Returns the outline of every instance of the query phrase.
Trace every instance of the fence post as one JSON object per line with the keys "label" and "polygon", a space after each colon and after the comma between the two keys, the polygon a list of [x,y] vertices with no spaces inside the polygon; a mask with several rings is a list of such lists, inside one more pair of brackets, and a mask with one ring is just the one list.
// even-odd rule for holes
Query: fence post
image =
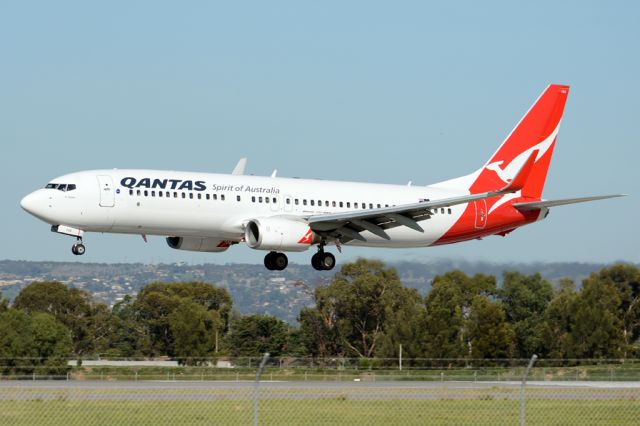
{"label": "fence post", "polygon": [[522,378],[520,394],[520,426],[525,426],[526,422],[526,411],[525,413],[526,403],[525,388],[528,375],[532,367],[537,359],[537,355],[534,354],[531,358]]}
{"label": "fence post", "polygon": [[260,378],[265,367],[267,361],[269,357],[269,353],[267,351],[264,355],[260,364],[257,372],[254,386],[253,405],[253,422],[254,426],[259,426],[259,410],[258,404],[259,394],[258,396],[259,388]]}

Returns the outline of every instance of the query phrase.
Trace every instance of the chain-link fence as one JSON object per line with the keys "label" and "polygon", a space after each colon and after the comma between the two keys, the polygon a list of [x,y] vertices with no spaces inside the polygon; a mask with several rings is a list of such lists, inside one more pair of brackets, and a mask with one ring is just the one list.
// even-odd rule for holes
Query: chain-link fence
{"label": "chain-link fence", "polygon": [[401,369],[399,360],[316,359],[270,358],[258,383],[256,377],[261,358],[200,360],[198,366],[182,366],[172,360],[152,361],[101,360],[85,361],[80,368],[74,360],[62,374],[43,374],[45,367],[39,367],[30,372],[14,360],[13,370],[5,368],[0,380],[0,425],[88,425],[234,424],[289,425],[314,424],[401,424],[406,425],[441,424],[603,424],[638,424],[640,417],[640,360],[539,360],[529,371],[525,389],[521,387],[529,360],[403,360]]}

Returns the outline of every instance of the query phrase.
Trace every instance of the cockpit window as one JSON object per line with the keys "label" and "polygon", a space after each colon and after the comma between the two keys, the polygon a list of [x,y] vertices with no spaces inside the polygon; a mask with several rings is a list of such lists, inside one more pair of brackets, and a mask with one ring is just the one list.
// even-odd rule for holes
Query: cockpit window
{"label": "cockpit window", "polygon": [[65,192],[72,191],[76,189],[76,184],[64,184],[54,183],[50,183],[45,186],[45,189],[56,189]]}

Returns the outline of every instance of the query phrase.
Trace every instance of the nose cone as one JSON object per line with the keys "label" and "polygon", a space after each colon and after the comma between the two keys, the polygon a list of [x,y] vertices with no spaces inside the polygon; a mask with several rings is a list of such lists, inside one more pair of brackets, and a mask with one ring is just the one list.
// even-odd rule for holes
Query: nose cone
{"label": "nose cone", "polygon": [[20,202],[20,206],[26,211],[29,213],[33,214],[35,210],[38,203],[37,202],[37,197],[35,192],[30,194],[29,194],[23,198]]}
{"label": "nose cone", "polygon": [[48,204],[49,204],[47,198],[43,196],[42,190],[38,190],[25,196],[20,202],[20,206],[27,212],[41,220],[47,221],[46,217]]}

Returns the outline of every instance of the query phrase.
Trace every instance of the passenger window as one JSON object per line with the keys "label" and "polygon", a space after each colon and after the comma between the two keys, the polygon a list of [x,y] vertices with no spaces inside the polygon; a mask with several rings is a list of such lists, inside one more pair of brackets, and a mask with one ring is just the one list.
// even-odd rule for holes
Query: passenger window
{"label": "passenger window", "polygon": [[342,208],[343,208],[343,202],[341,202],[343,201],[339,202],[339,207]]}
{"label": "passenger window", "polygon": [[192,199],[193,199],[193,193],[189,193],[189,198]]}
{"label": "passenger window", "polygon": [[315,200],[310,200],[310,205],[313,206],[314,206]]}
{"label": "passenger window", "polygon": [[295,205],[299,205],[299,199],[295,199],[294,202]]}
{"label": "passenger window", "polygon": [[141,194],[141,190],[138,189],[136,192],[137,192],[137,196],[140,196]]}
{"label": "passenger window", "polygon": [[166,198],[170,198],[171,196],[171,194],[168,190],[166,193]]}
{"label": "passenger window", "polygon": [[444,214],[445,213],[445,209],[443,208],[441,208],[441,214]]}
{"label": "passenger window", "polygon": [[350,202],[347,202],[346,205],[347,208],[350,208],[351,207]]}
{"label": "passenger window", "polygon": [[213,200],[217,200],[218,196],[217,198],[217,194],[213,194],[213,196],[212,194]]}
{"label": "passenger window", "polygon": [[201,198],[201,193],[198,193],[197,195],[197,199],[200,200]]}
{"label": "passenger window", "polygon": [[269,203],[269,197],[265,197],[265,199],[264,197],[265,203]]}
{"label": "passenger window", "polygon": [[174,198],[178,198],[178,193],[176,192],[174,192],[173,195]]}
{"label": "passenger window", "polygon": [[181,195],[182,193],[182,198],[185,199],[186,197],[186,193],[182,192]]}
{"label": "passenger window", "polygon": [[385,207],[389,207],[389,205],[387,204],[385,204]]}
{"label": "passenger window", "polygon": [[151,191],[151,196],[154,197],[155,197],[155,191]]}
{"label": "passenger window", "polygon": [[148,196],[148,191],[146,190],[144,190],[144,195],[145,197]]}
{"label": "passenger window", "polygon": [[210,194],[207,193],[205,196],[206,196],[206,200],[210,200]]}
{"label": "passenger window", "polygon": [[277,203],[277,199],[274,197],[273,196],[272,201],[274,204]]}
{"label": "passenger window", "polygon": [[131,189],[129,189],[129,195],[133,195],[134,191]]}
{"label": "passenger window", "polygon": [[223,194],[222,193],[220,197],[221,201],[224,201],[225,199],[225,195]]}
{"label": "passenger window", "polygon": [[448,208],[448,214],[452,214],[452,209],[450,208]]}
{"label": "passenger window", "polygon": [[288,198],[286,198],[286,204],[289,205],[291,200]]}
{"label": "passenger window", "polygon": [[239,195],[238,194],[236,198],[239,203],[241,200],[241,196]]}
{"label": "passenger window", "polygon": [[163,192],[162,191],[158,191],[158,195],[159,197],[163,197]]}
{"label": "passenger window", "polygon": [[336,207],[336,201],[332,201],[332,207]]}
{"label": "passenger window", "polygon": [[377,208],[381,208],[381,204],[378,203],[377,206]]}
{"label": "passenger window", "polygon": [[253,202],[255,203],[256,201],[256,197],[254,196],[253,195],[251,199],[252,201]]}
{"label": "passenger window", "polygon": [[307,204],[307,200],[305,199],[303,199],[303,205],[306,206]]}

